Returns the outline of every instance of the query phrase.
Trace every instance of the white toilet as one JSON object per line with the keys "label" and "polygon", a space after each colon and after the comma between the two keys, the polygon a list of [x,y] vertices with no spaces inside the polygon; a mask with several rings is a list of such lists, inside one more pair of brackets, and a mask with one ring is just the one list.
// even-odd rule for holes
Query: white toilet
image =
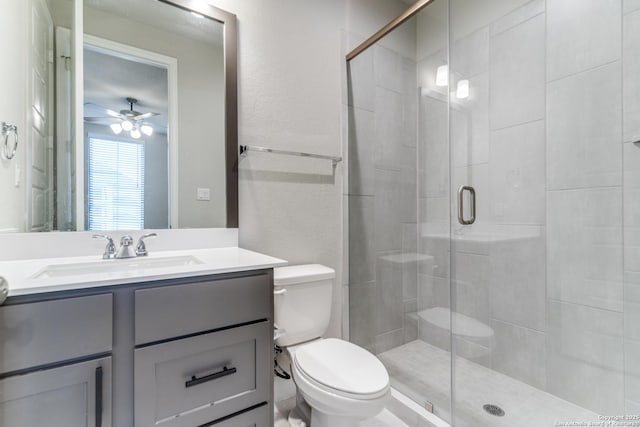
{"label": "white toilet", "polygon": [[291,370],[297,389],[311,409],[311,427],[356,427],[362,420],[375,416],[383,409],[390,394],[389,376],[384,366],[375,356],[357,345],[338,339],[321,337],[326,331],[329,321],[332,298],[332,290],[335,273],[333,269],[321,265],[312,264],[274,268],[275,302],[274,321],[284,334],[276,340],[276,344],[287,350],[291,360]]}

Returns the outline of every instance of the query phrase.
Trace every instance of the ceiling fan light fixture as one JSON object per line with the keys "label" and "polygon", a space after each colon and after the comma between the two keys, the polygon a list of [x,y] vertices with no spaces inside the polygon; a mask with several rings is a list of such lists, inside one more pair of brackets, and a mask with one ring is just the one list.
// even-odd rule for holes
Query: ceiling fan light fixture
{"label": "ceiling fan light fixture", "polygon": [[111,130],[117,135],[121,133],[123,130],[123,128],[120,123],[114,123],[110,125]]}
{"label": "ceiling fan light fixture", "polygon": [[141,132],[147,136],[151,136],[153,133],[153,127],[147,124],[143,124],[140,128]]}
{"label": "ceiling fan light fixture", "polygon": [[[128,133],[132,138],[139,139],[142,135],[151,136],[154,132],[153,125],[145,121],[148,119],[162,114],[154,112],[142,113],[133,109],[138,100],[127,96],[126,100],[129,104],[129,109],[122,109],[119,113],[107,108],[101,107],[106,113],[108,117],[84,117],[85,122],[97,123],[102,126],[109,126],[115,135],[120,135],[123,131]],[[119,119],[114,124],[113,118]]]}

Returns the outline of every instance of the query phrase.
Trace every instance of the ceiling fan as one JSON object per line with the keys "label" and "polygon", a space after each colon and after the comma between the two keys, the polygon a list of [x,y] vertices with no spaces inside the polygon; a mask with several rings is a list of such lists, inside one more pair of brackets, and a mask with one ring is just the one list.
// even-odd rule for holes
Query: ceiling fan
{"label": "ceiling fan", "polygon": [[123,131],[130,132],[131,137],[137,139],[141,137],[141,132],[150,137],[153,132],[153,127],[149,124],[143,121],[154,116],[160,115],[160,113],[151,112],[143,113],[134,110],[134,105],[138,102],[137,98],[127,97],[126,100],[129,104],[130,108],[121,110],[118,112],[104,108],[109,117],[84,117],[85,122],[102,122],[106,120],[118,120],[109,126],[116,135]]}

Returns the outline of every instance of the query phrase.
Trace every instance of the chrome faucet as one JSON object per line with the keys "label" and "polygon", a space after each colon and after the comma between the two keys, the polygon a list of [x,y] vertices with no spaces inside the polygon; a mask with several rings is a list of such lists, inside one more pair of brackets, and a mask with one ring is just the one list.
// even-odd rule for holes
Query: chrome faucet
{"label": "chrome faucet", "polygon": [[112,238],[106,235],[93,235],[92,238],[97,239],[102,239],[107,240],[107,244],[105,248],[105,250],[102,257],[104,259],[112,259],[116,258],[116,247],[114,243]]}
{"label": "chrome faucet", "polygon": [[120,246],[117,250],[112,238],[106,235],[93,235],[92,238],[97,239],[101,239],[108,240],[102,258],[105,259],[122,259],[133,258],[139,256],[147,256],[148,252],[145,244],[144,239],[157,236],[157,233],[149,233],[140,237],[134,251],[133,246],[133,238],[129,235],[122,236],[120,240]]}
{"label": "chrome faucet", "polygon": [[115,258],[120,259],[133,258],[137,256],[133,248],[133,239],[130,235],[126,235],[121,237],[120,242],[120,247],[117,252]]}

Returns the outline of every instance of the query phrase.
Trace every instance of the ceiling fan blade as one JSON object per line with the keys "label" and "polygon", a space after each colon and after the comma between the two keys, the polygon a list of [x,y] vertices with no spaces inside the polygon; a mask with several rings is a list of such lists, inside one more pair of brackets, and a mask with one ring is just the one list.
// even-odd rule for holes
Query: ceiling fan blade
{"label": "ceiling fan blade", "polygon": [[94,103],[90,102],[86,102],[85,104],[84,102],[85,110],[86,111],[87,107],[90,107],[88,111],[95,112],[98,110],[102,111],[109,116],[123,120],[125,119],[121,113],[115,111]]}
{"label": "ceiling fan blade", "polygon": [[89,122],[100,122],[109,121],[120,120],[120,118],[118,117],[84,117],[84,121]]}
{"label": "ceiling fan blade", "polygon": [[118,118],[121,119],[122,117],[123,116],[119,113],[115,111],[109,109],[105,109],[106,113],[110,116],[114,118]]}
{"label": "ceiling fan blade", "polygon": [[134,117],[134,120],[139,121],[139,120],[143,120],[154,116],[160,115],[160,113],[149,112],[147,113],[141,114]]}

